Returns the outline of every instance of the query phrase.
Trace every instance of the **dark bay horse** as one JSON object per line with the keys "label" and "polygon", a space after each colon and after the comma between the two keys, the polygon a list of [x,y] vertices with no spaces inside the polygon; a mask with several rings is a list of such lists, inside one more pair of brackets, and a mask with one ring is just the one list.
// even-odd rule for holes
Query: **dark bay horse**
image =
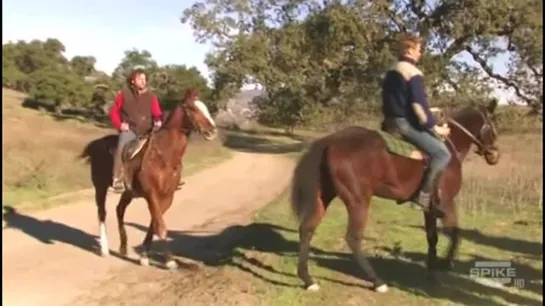
{"label": "dark bay horse", "polygon": [[[188,144],[188,138],[193,130],[197,130],[205,140],[214,140],[217,134],[216,125],[204,103],[198,100],[197,90],[191,89],[186,92],[185,97],[171,112],[160,129],[150,134],[145,143],[136,154],[126,162],[125,169],[131,169],[132,187],[122,193],[116,209],[120,242],[119,252],[125,257],[127,253],[127,236],[124,223],[125,211],[134,198],[144,198],[147,202],[151,220],[146,237],[143,242],[144,249],[140,262],[143,266],[149,264],[148,256],[154,234],[157,236],[165,257],[165,265],[169,268],[174,268],[178,265],[172,258],[170,251],[166,245],[167,229],[162,215],[170,208],[181,174],[183,165],[182,159]],[[101,254],[105,256],[109,255],[109,248],[105,224],[106,214],[106,199],[108,188],[112,182],[113,155],[117,145],[117,135],[110,135],[94,141],[88,144],[80,157],[86,158],[91,165],[91,176],[95,191],[95,198],[98,212]]]}
{"label": "dark bay horse", "polygon": [[[308,258],[311,239],[315,230],[322,220],[329,204],[337,195],[343,201],[348,213],[348,226],[346,236],[346,241],[358,264],[373,282],[374,290],[378,292],[386,292],[388,287],[377,275],[362,251],[361,245],[372,196],[376,196],[397,201],[399,203],[407,202],[418,187],[424,173],[426,156],[422,152],[420,159],[391,154],[377,131],[360,127],[349,127],[314,141],[299,161],[294,171],[291,194],[291,206],[299,221],[299,232],[300,244],[298,264],[298,275],[308,290],[315,291],[320,288],[310,275],[308,269]],[[446,143],[453,156],[450,163],[439,179],[438,188],[434,195],[434,201],[438,201],[439,194],[444,212],[442,222],[450,235],[450,245],[445,259],[437,260],[436,246],[438,241],[437,226],[437,215],[431,211],[424,214],[428,248],[427,264],[430,277],[434,277],[437,271],[450,269],[459,243],[459,231],[454,199],[460,190],[462,181],[462,163],[474,143],[477,147],[476,153],[484,157],[488,164],[495,165],[499,160],[499,149],[496,144],[497,132],[493,119],[497,101],[493,99],[487,106],[469,107],[447,116],[451,132]]]}

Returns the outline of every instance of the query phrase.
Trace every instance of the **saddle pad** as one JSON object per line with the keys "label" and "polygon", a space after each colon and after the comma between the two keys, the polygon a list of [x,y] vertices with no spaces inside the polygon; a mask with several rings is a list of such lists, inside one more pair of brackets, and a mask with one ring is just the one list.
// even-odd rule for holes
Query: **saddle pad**
{"label": "saddle pad", "polygon": [[412,153],[419,150],[416,146],[402,139],[387,132],[380,130],[376,130],[383,140],[388,151],[391,153],[409,158],[413,158]]}

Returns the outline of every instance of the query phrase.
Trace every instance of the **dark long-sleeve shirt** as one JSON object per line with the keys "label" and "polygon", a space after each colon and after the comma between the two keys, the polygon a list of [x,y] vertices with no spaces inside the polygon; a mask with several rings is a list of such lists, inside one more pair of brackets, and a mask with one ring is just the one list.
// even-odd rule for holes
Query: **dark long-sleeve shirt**
{"label": "dark long-sleeve shirt", "polygon": [[387,72],[382,85],[382,110],[385,118],[405,118],[415,127],[419,129],[431,129],[436,123],[435,119],[431,112],[425,93],[422,73],[410,59],[403,58],[398,62]]}

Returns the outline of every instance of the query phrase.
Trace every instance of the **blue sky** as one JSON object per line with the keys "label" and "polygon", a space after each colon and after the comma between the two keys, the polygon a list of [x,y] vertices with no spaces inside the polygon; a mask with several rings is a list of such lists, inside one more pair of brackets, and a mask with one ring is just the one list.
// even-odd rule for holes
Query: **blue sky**
{"label": "blue sky", "polygon": [[208,71],[204,62],[205,55],[210,47],[195,43],[190,25],[182,24],[179,20],[185,8],[191,5],[194,1],[186,0],[165,0],[155,1],[133,0],[95,0],[91,1],[45,0],[3,0],[3,43],[12,40],[44,39],[51,37],[59,39],[66,47],[65,55],[69,58],[75,55],[93,55],[97,60],[96,68],[110,74],[123,57],[125,50],[134,48],[148,50],[159,64],[184,64],[197,67],[207,78]]}
{"label": "blue sky", "polygon": [[[169,64],[183,64],[197,67],[206,78],[210,74],[204,62],[206,52],[211,48],[209,46],[196,43],[189,25],[180,23],[183,10],[195,2],[192,0],[162,0],[158,1],[130,0],[75,0],[71,1],[65,0],[3,0],[3,44],[9,41],[54,38],[59,39],[66,47],[65,55],[69,58],[75,55],[92,55],[97,59],[96,68],[110,74],[124,56],[124,51],[134,48],[141,50],[146,49],[160,65]],[[496,71],[505,72],[505,56],[494,61]],[[505,97],[507,93],[498,91],[498,95]],[[468,55],[461,56],[472,62]]]}

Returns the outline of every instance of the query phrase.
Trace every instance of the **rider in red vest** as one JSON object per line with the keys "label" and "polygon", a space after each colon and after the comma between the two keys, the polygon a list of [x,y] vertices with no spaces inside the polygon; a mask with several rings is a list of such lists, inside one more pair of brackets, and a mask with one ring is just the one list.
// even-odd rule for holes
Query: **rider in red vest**
{"label": "rider in red vest", "polygon": [[118,144],[114,160],[112,189],[117,192],[122,192],[124,188],[121,154],[124,146],[141,134],[148,132],[153,126],[160,127],[162,123],[161,119],[162,113],[157,97],[147,87],[146,75],[144,71],[140,69],[136,69],[130,75],[127,88],[122,89],[115,98],[114,103],[110,111],[110,118],[113,125],[119,132],[119,137]]}
{"label": "rider in red vest", "polygon": [[[157,96],[149,90],[147,86],[146,75],[144,71],[140,69],[135,69],[130,75],[128,82],[128,86],[119,92],[109,113],[112,124],[119,132],[119,138],[116,153],[114,158],[112,188],[117,192],[124,192],[123,175],[123,171],[121,153],[125,145],[140,135],[147,133],[153,128],[160,128],[162,124],[162,111]],[[180,182],[179,187],[184,183]]]}

